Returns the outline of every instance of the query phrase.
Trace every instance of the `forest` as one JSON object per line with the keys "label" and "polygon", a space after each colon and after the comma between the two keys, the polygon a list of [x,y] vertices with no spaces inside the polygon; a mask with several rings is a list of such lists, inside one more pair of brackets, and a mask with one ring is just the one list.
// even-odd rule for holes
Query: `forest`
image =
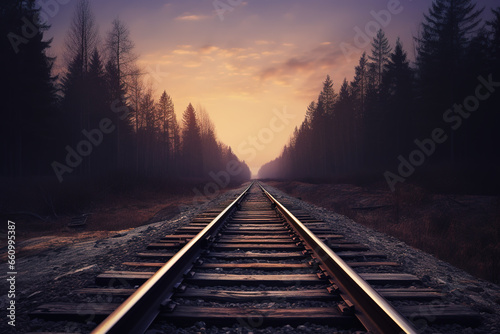
{"label": "forest", "polygon": [[371,42],[371,52],[361,54],[352,82],[344,79],[337,91],[329,75],[325,80],[318,98],[307,106],[305,119],[295,131],[279,157],[263,166],[258,173],[261,178],[346,182],[365,181],[385,182],[393,192],[404,181],[419,182],[438,191],[467,191],[497,194],[500,178],[498,173],[500,134],[497,128],[499,123],[500,87],[500,7],[493,9],[480,8],[472,1],[440,1],[434,2],[423,18],[418,34],[414,37],[416,60],[410,60],[407,49],[399,40],[390,41],[380,29]]}
{"label": "forest", "polygon": [[63,187],[75,187],[81,192],[94,185],[101,189],[148,182],[152,184],[197,183],[207,182],[210,173],[224,171],[230,166],[233,171],[230,182],[236,183],[249,179],[250,171],[247,165],[238,159],[231,149],[217,139],[215,127],[206,110],[201,106],[186,105],[181,119],[177,119],[172,97],[165,91],[159,96],[155,96],[153,85],[137,63],[137,57],[127,24],[117,18],[112,22],[110,31],[104,34],[99,33],[94,14],[88,0],[79,0],[67,31],[66,49],[62,57],[65,69],[56,75],[53,67],[56,59],[48,55],[52,43],[43,36],[49,28],[39,17],[40,11],[34,0],[3,0],[0,5],[0,74],[3,80],[1,95],[2,104],[0,177],[5,191],[10,188],[10,197],[22,186],[41,194],[49,203]]}

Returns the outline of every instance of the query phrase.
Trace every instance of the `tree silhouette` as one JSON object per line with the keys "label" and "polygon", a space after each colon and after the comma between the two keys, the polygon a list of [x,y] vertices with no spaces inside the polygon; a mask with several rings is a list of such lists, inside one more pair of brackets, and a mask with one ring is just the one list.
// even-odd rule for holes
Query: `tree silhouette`
{"label": "tree silhouette", "polygon": [[183,114],[182,144],[182,153],[184,165],[188,176],[195,177],[201,176],[202,164],[202,148],[200,128],[197,119],[195,110],[190,103]]}
{"label": "tree silhouette", "polygon": [[56,121],[61,116],[57,113],[54,83],[55,79],[51,74],[54,58],[48,57],[46,52],[50,46],[52,40],[45,40],[44,33],[49,28],[38,20],[40,11],[34,1],[3,0],[0,4],[0,74],[3,84],[0,92],[2,121],[0,127],[1,145],[0,156],[3,162],[0,170],[3,175],[12,176],[23,176],[51,172],[47,149],[53,147],[60,139]]}
{"label": "tree silhouette", "polygon": [[71,24],[66,37],[66,46],[65,57],[68,64],[68,68],[62,82],[64,95],[63,106],[72,133],[71,140],[77,142],[80,137],[80,131],[83,129],[89,129],[92,125],[90,116],[91,112],[90,100],[88,95],[91,87],[89,80],[87,80],[92,54],[97,48],[98,33],[93,13],[88,0],[79,0],[76,5]]}
{"label": "tree silhouette", "polygon": [[376,37],[372,40],[372,55],[368,57],[374,63],[376,72],[376,85],[378,89],[382,83],[382,79],[385,65],[386,65],[389,59],[389,56],[391,52],[391,48],[387,39],[382,29],[380,29],[377,33]]}
{"label": "tree silhouette", "polygon": [[79,0],[76,5],[74,14],[66,40],[66,47],[67,61],[74,66],[76,71],[80,70],[83,74],[87,73],[92,53],[97,47],[98,37],[98,32],[95,22],[95,18],[88,0]]}
{"label": "tree silhouette", "polygon": [[[165,91],[157,101],[152,86],[143,85],[145,78],[136,67],[132,41],[127,27],[118,19],[114,20],[104,45],[99,45],[100,39],[89,0],[78,0],[67,34],[64,67],[57,87],[51,74],[54,60],[46,55],[52,41],[43,39],[48,26],[39,21],[39,4],[34,0],[5,0],[0,2],[0,75],[4,83],[0,91],[2,121],[0,125],[0,156],[3,162],[0,173],[4,179],[17,185],[39,185],[44,199],[52,206],[52,197],[62,189],[74,189],[73,184],[78,185],[78,193],[94,193],[94,185],[100,190],[131,182],[141,182],[147,179],[174,182],[187,177],[208,180],[211,176],[207,173],[224,171],[229,162],[237,164],[242,172],[231,181],[241,181],[250,177],[249,166],[237,159],[230,149],[217,140],[214,126],[207,113],[198,116],[191,104],[186,111],[182,136],[175,112],[172,98]],[[57,187],[58,183],[71,179],[69,187]],[[50,187],[50,194],[41,188]]]}
{"label": "tree silhouette", "polygon": [[110,63],[114,65],[116,68],[119,83],[125,85],[125,80],[128,79],[135,69],[134,65],[137,57],[133,52],[134,44],[130,37],[130,31],[120,19],[116,18],[112,23],[112,28],[108,34],[105,45],[107,50]]}
{"label": "tree silhouette", "polygon": [[459,69],[464,66],[464,54],[469,45],[470,41],[481,22],[480,17],[483,9],[477,10],[475,3],[470,0],[434,0],[428,14],[424,14],[424,21],[422,25],[422,36],[416,39],[418,52],[417,61],[423,97],[441,109],[448,104],[453,103],[459,92],[457,73],[460,73]]}
{"label": "tree silhouette", "polygon": [[490,55],[492,64],[494,64],[494,69],[495,73],[500,74],[500,7],[495,8],[497,9],[492,9],[493,19],[487,22],[487,25],[490,29],[490,41],[491,39]]}
{"label": "tree silhouette", "polygon": [[[444,119],[444,115],[464,101],[474,101],[471,94],[477,91],[479,77],[481,82],[498,80],[500,59],[500,8],[493,9],[493,19],[481,27],[481,12],[472,1],[460,0],[435,0],[424,18],[421,35],[417,40],[417,66],[413,69],[398,37],[392,53],[383,32],[379,31],[372,44],[372,55],[368,58],[364,52],[355,68],[355,77],[349,85],[345,79],[341,86],[333,107],[325,107],[325,91],[333,91],[333,87],[325,81],[317,103],[311,103],[307,109],[302,125],[296,128],[280,156],[264,165],[259,172],[260,177],[334,179],[382,176],[385,171],[398,169],[399,155],[405,157],[405,152],[414,152],[418,146],[416,139],[424,138],[434,129],[450,129],[449,120]],[[460,131],[448,131],[446,144],[436,145],[425,161],[426,167],[418,170],[418,174],[441,180],[444,167],[454,166],[454,173],[464,173],[469,176],[478,170],[490,180],[498,180],[498,154],[491,154],[491,148],[500,145],[500,138],[496,126],[500,121],[497,110],[500,98],[495,93],[480,102],[481,111],[465,114]]]}
{"label": "tree silhouette", "polygon": [[412,126],[412,113],[415,107],[409,102],[414,100],[413,88],[414,76],[405,52],[399,38],[398,38],[394,49],[386,65],[383,80],[384,89],[387,93],[385,96],[386,102],[388,131],[392,132],[392,139],[396,139],[389,143],[385,143],[386,147],[391,149],[389,151],[392,156],[398,155],[408,144],[415,135]]}
{"label": "tree silhouette", "polygon": [[[427,114],[421,127],[421,131],[426,131],[440,121],[442,111],[457,102],[458,98],[467,91],[467,86],[460,76],[464,73],[460,70],[465,67],[466,51],[481,22],[480,16],[484,9],[477,10],[475,3],[471,0],[434,0],[428,14],[424,14],[424,21],[422,25],[422,37],[417,39],[417,59],[419,83],[419,93],[422,99],[420,108]],[[450,161],[455,162],[455,133],[452,131],[449,143]]]}
{"label": "tree silhouette", "polygon": [[164,150],[163,154],[168,164],[174,157],[174,145],[173,140],[174,132],[174,128],[176,124],[176,119],[173,102],[170,96],[164,91],[162,94],[158,103],[157,109],[159,114],[160,126],[162,133],[162,139]]}
{"label": "tree silhouette", "polygon": [[361,119],[364,115],[365,111],[365,107],[366,97],[368,85],[368,75],[369,67],[367,58],[364,52],[360,58],[359,63],[355,68],[355,76],[353,81],[351,84],[352,90],[352,94],[354,98],[355,105],[356,111],[356,116]]}

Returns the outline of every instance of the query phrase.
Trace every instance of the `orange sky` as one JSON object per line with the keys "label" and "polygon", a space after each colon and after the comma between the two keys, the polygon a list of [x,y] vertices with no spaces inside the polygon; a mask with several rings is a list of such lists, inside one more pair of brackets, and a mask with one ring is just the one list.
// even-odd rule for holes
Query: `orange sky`
{"label": "orange sky", "polygon": [[[139,64],[147,73],[158,95],[164,90],[173,98],[178,118],[189,104],[204,106],[215,124],[219,140],[232,147],[239,157],[247,162],[254,174],[260,166],[278,156],[295,128],[303,121],[307,104],[316,99],[326,75],[330,73],[337,91],[344,77],[352,81],[355,66],[362,51],[370,51],[370,45],[363,45],[363,39],[358,32],[382,26],[393,46],[397,37],[401,37],[410,58],[414,57],[412,36],[416,35],[419,24],[432,1],[390,0],[365,1],[361,0],[341,1],[333,0],[278,0],[274,1],[254,0],[191,0],[163,1],[159,0],[127,1],[93,1],[92,5],[102,36],[109,30],[111,21],[117,16],[128,25],[139,56]],[[71,1],[50,12],[48,23],[53,26],[47,34],[54,37],[52,52],[59,57],[63,49],[64,37],[72,16],[75,1]],[[482,6],[494,5],[495,0],[477,1]],[[350,47],[351,54],[348,58],[340,46]]]}

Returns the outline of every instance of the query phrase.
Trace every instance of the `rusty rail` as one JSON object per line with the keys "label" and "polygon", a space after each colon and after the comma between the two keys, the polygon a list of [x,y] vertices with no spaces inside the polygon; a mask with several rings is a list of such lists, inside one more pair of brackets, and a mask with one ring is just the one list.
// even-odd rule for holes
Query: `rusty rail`
{"label": "rusty rail", "polygon": [[301,222],[288,210],[280,203],[259,183],[260,188],[276,207],[293,229],[306,245],[306,249],[310,250],[315,258],[320,262],[320,268],[324,270],[329,276],[333,278],[338,286],[338,291],[341,296],[354,314],[370,333],[405,333],[412,334],[417,332],[413,325],[397,311],[333,251],[320,240]]}
{"label": "rusty rail", "polygon": [[144,333],[160,312],[162,305],[166,306],[174,291],[176,283],[180,281],[185,273],[190,271],[194,262],[206,247],[207,242],[211,241],[221,227],[224,220],[232,213],[247,194],[253,183],[244,190],[242,194],[227,207],[215,218],[197,235],[190,241],[174,256],[167,262],[148,280],[141,286],[94,330],[92,334],[111,333]]}

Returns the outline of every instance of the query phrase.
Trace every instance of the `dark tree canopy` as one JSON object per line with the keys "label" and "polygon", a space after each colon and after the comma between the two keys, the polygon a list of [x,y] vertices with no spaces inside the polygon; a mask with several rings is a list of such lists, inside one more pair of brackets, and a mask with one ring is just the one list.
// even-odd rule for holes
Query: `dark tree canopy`
{"label": "dark tree canopy", "polygon": [[79,182],[107,180],[111,178],[145,178],[171,181],[186,177],[207,180],[212,172],[224,171],[230,159],[241,166],[242,173],[232,178],[233,183],[250,178],[248,166],[237,159],[230,149],[217,140],[214,127],[207,113],[201,118],[190,104],[184,116],[182,133],[175,113],[173,99],[164,91],[157,101],[153,88],[145,84],[145,76],[137,65],[129,30],[121,20],[115,19],[105,39],[99,35],[90,1],[78,0],[67,33],[65,59],[66,66],[58,83],[51,73],[54,60],[46,55],[51,42],[44,39],[44,32],[49,28],[38,21],[40,11],[34,1],[6,0],[0,2],[0,74],[4,83],[2,90],[1,155],[3,163],[0,172],[2,176],[28,177],[47,175],[56,185],[70,179]]}
{"label": "dark tree canopy", "polygon": [[[500,145],[500,135],[495,126],[500,122],[498,111],[500,98],[498,94],[489,94],[487,99],[471,106],[479,86],[490,87],[500,81],[500,37],[500,8],[493,9],[491,21],[483,22],[482,12],[472,0],[435,0],[423,20],[421,33],[417,40],[417,57],[415,67],[411,65],[406,52],[398,37],[393,48],[381,30],[373,40],[371,57],[364,52],[355,68],[353,82],[343,81],[332,107],[325,111],[325,90],[333,92],[330,77],[326,79],[318,102],[309,104],[302,125],[294,130],[292,137],[278,158],[262,166],[258,176],[266,178],[278,178],[334,180],[369,178],[389,182],[404,182],[407,176],[387,181],[387,171],[392,171],[395,176],[402,161],[416,158],[411,153],[421,150],[425,160],[415,173],[421,177],[428,176],[447,184],[458,174],[484,181],[489,185],[499,185],[498,166],[500,156],[490,150]],[[426,141],[435,130],[442,134],[443,141],[437,144]],[[485,182],[477,181],[477,188],[484,188]],[[475,112],[465,111],[472,106]],[[498,186],[486,186],[495,190]]]}
{"label": "dark tree canopy", "polygon": [[465,54],[474,35],[478,32],[481,22],[480,16],[483,10],[478,8],[473,0],[434,0],[428,13],[424,15],[421,36],[416,39],[417,45],[417,59],[419,79],[423,82],[420,86],[422,98],[443,108],[454,101],[464,89],[458,85],[461,81],[458,76],[461,69],[465,68]]}
{"label": "dark tree canopy", "polygon": [[50,45],[51,41],[44,38],[44,32],[49,28],[38,21],[39,10],[33,1],[3,0],[0,4],[0,76],[4,84],[0,90],[0,98],[2,102],[2,119],[0,131],[1,140],[2,174],[10,176],[23,176],[48,172],[50,167],[47,158],[47,147],[52,147],[57,140],[57,128],[53,122],[57,119],[56,100],[54,84],[55,79],[51,73],[54,60],[45,54]]}

